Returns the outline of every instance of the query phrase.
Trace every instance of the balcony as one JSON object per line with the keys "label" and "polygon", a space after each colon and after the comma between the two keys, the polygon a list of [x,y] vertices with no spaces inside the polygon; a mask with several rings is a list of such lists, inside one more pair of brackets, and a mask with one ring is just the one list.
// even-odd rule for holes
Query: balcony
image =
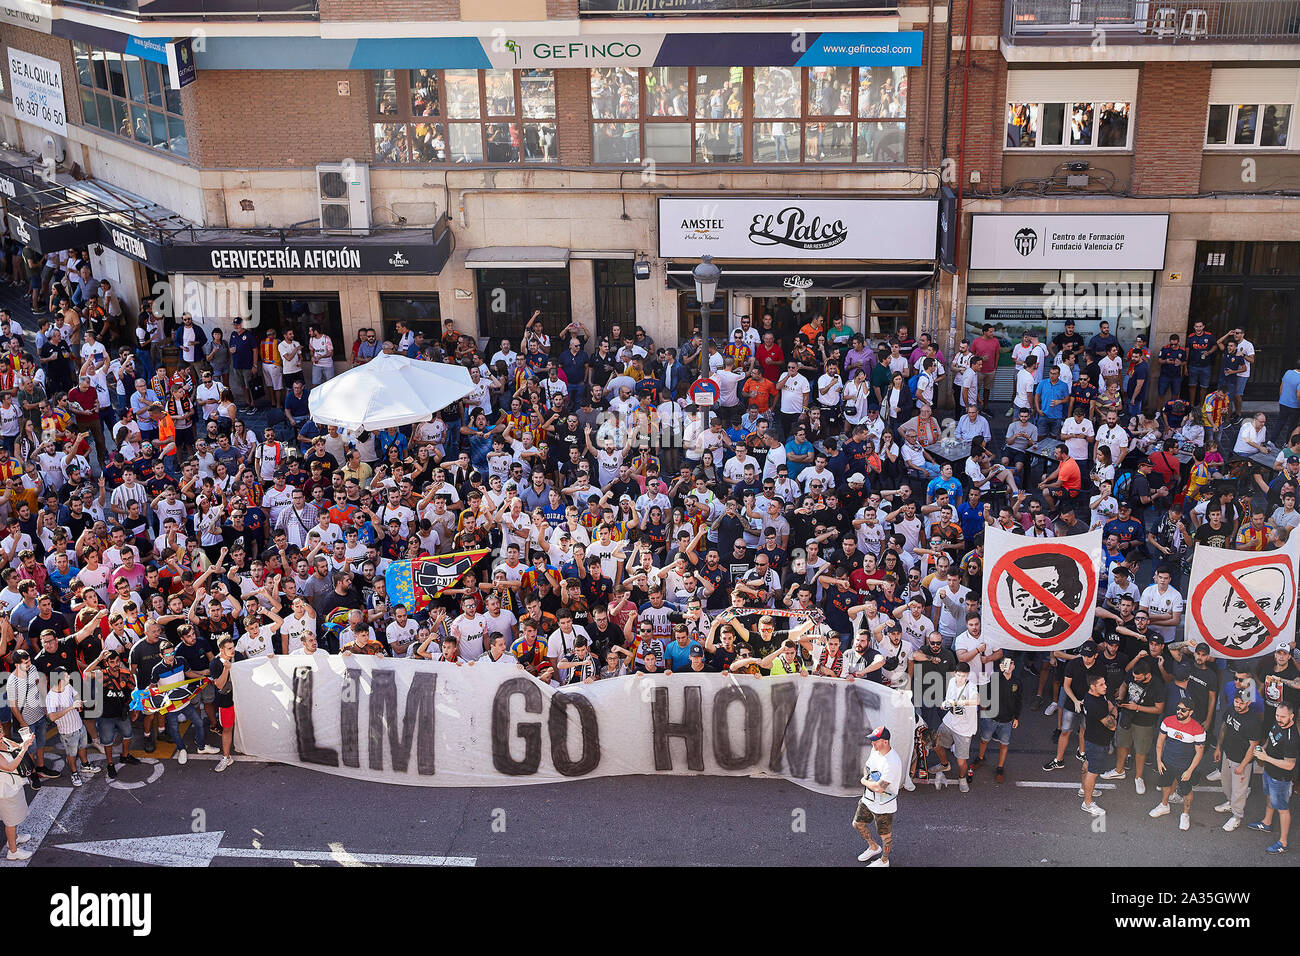
{"label": "balcony", "polygon": [[266,20],[278,21],[319,19],[317,0],[60,0],[61,6],[130,17],[141,21],[162,20]]}
{"label": "balcony", "polygon": [[1081,46],[1095,50],[1111,47],[1191,47],[1210,44],[1300,45],[1300,0],[1006,0],[1004,7],[1004,46]]}

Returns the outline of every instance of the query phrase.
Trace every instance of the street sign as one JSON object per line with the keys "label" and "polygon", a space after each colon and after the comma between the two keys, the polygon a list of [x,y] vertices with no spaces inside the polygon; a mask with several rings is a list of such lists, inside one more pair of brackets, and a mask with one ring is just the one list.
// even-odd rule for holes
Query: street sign
{"label": "street sign", "polygon": [[689,389],[689,396],[691,400],[697,407],[706,408],[711,407],[716,404],[719,392],[719,387],[717,382],[711,378],[696,380]]}

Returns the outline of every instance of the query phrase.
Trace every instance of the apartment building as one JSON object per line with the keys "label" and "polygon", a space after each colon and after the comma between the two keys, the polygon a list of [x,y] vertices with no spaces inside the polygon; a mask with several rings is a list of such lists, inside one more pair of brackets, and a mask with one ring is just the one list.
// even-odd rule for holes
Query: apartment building
{"label": "apartment building", "polygon": [[[880,336],[899,326],[946,331],[952,314],[951,283],[936,261],[955,206],[941,202],[946,70],[953,55],[946,3],[855,0],[77,0],[42,6],[11,0],[0,13],[0,37],[8,56],[0,118],[11,153],[0,172],[9,228],[41,249],[70,241],[93,242],[96,267],[136,294],[168,279],[179,289],[256,291],[261,322],[319,321],[345,346],[359,327],[390,328],[399,319],[434,333],[449,316],[484,339],[518,336],[535,310],[554,333],[575,318],[598,327],[640,325],[662,345],[680,342],[701,320],[690,271],[709,253],[723,270],[711,332],[770,311],[782,322],[803,322],[818,311]],[[209,324],[229,317],[220,294],[201,294],[184,304]]]}
{"label": "apartment building", "polygon": [[1300,353],[1300,138],[1294,129],[1300,84],[1300,4],[1279,0],[1005,0],[955,10],[951,102],[968,104],[957,136],[962,198],[961,311],[968,331],[989,320],[1011,338],[1027,326],[1055,335],[1069,316],[1086,339],[1105,318],[1126,345],[1141,331],[1156,349],[1200,319],[1216,334],[1239,325],[1255,345],[1257,357],[1246,398],[1275,401],[1281,376]]}

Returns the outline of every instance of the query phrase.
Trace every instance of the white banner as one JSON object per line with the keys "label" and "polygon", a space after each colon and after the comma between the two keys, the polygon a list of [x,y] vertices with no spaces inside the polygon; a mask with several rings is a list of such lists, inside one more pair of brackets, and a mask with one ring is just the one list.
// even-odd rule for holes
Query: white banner
{"label": "white banner", "polygon": [[1042,539],[1013,534],[992,526],[984,531],[985,550],[983,588],[985,607],[983,630],[992,644],[1005,650],[1051,651],[1069,649],[1091,640],[1103,538],[1101,528],[1085,534]]}
{"label": "white banner", "polygon": [[38,0],[4,0],[0,5],[0,21],[31,30],[47,34],[52,33],[52,8],[49,3]]}
{"label": "white banner", "polygon": [[784,778],[814,791],[837,795],[861,795],[860,776],[869,749],[863,738],[872,727],[886,725],[905,768],[911,760],[915,721],[910,697],[872,682],[801,676],[766,678],[703,673],[623,677],[555,690],[510,664],[467,665],[353,656],[295,655],[242,661],[233,668],[237,748],[250,755],[350,777],[414,786],[508,786],[630,774],[768,776]]}
{"label": "white banner", "polygon": [[1110,215],[976,214],[972,218],[970,269],[1044,270],[1049,269],[1092,270],[1161,270],[1164,265],[1168,215]]}
{"label": "white banner", "polygon": [[60,63],[14,48],[8,49],[10,87],[15,113],[18,119],[58,134],[67,136],[67,125]]}
{"label": "white banner", "polygon": [[1185,627],[1186,639],[1206,642],[1215,657],[1235,659],[1251,658],[1271,653],[1278,643],[1295,640],[1297,581],[1300,577],[1300,534],[1293,532],[1282,549],[1257,553],[1248,553],[1199,545],[1194,549]]}
{"label": "white banner", "polygon": [[705,254],[718,258],[780,260],[803,259],[832,260],[933,260],[936,256],[938,211],[937,199],[832,200],[743,198],[659,199],[659,255],[663,258],[696,258]]}
{"label": "white banner", "polygon": [[507,35],[481,39],[483,49],[495,69],[544,69],[612,67],[631,68],[654,65],[665,38],[663,34],[602,35],[589,36],[511,37]]}

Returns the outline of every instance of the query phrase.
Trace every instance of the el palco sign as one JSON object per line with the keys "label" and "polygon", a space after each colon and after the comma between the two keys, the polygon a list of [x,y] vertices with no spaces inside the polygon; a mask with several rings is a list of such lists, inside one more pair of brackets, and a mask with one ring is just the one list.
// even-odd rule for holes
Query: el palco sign
{"label": "el palco sign", "polygon": [[931,260],[935,257],[938,204],[934,199],[831,200],[821,199],[708,198],[690,199],[666,198],[659,200],[659,255],[664,258],[694,258],[707,253],[715,258],[797,260],[807,259],[858,260]]}

